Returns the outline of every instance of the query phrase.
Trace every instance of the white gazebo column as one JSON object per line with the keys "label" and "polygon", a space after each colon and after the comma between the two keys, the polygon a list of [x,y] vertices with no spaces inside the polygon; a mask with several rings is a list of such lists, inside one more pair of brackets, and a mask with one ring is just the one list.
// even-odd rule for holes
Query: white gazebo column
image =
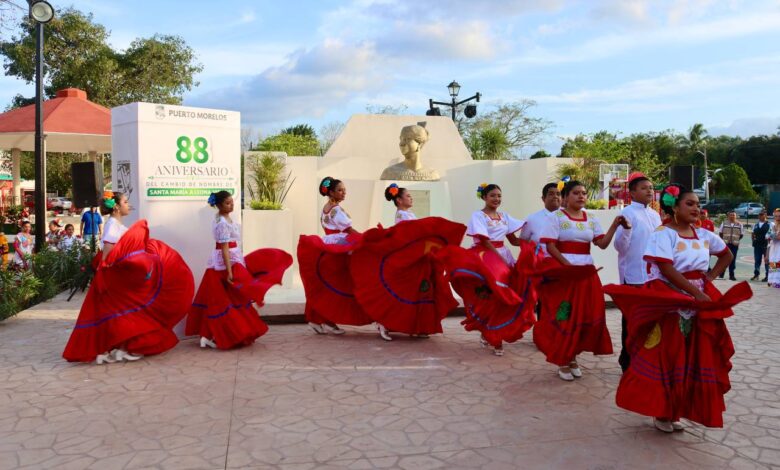
{"label": "white gazebo column", "polygon": [[11,149],[12,163],[13,194],[13,200],[15,205],[20,205],[24,203],[21,199],[21,180],[20,176],[21,156],[21,149],[15,148]]}

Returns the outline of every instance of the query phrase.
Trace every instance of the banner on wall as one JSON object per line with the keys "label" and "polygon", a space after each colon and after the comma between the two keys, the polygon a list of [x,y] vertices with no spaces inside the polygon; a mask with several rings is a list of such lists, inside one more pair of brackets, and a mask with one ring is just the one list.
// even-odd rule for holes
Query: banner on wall
{"label": "banner on wall", "polygon": [[148,136],[155,143],[141,147],[155,153],[152,158],[143,158],[139,170],[141,198],[151,201],[194,200],[204,200],[210,193],[225,190],[234,195],[240,184],[240,176],[233,161],[234,156],[227,154],[233,152],[235,147],[234,136],[229,133],[219,132],[219,128],[230,128],[241,124],[230,122],[238,119],[237,113],[156,104],[154,108],[154,119],[165,125],[154,127],[154,136]]}

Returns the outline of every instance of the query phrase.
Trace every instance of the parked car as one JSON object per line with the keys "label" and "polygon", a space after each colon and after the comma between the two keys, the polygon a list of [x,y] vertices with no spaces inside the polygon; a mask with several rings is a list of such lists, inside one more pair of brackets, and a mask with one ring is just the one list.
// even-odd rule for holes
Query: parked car
{"label": "parked car", "polygon": [[711,199],[709,203],[703,205],[701,209],[705,209],[712,215],[725,213],[734,206],[727,201]]}
{"label": "parked car", "polygon": [[52,202],[52,209],[58,211],[70,211],[72,208],[72,202],[68,199],[64,197],[54,197],[56,198],[51,198]]}
{"label": "parked car", "polygon": [[759,203],[751,203],[743,202],[738,205],[734,210],[734,211],[738,217],[756,216],[760,213],[765,210],[764,206]]}

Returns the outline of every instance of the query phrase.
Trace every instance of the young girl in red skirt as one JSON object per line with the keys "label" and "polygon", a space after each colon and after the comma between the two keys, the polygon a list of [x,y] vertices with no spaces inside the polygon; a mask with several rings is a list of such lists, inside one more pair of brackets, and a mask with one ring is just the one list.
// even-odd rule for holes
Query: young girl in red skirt
{"label": "young girl in red skirt", "polygon": [[149,239],[146,220],[137,221],[129,230],[122,223],[122,218],[130,213],[129,203],[123,194],[108,192],[100,202],[101,215],[111,215],[105,226],[103,238],[104,250],[94,259],[95,274],[81,309],[74,329],[63,353],[65,359],[72,362],[85,362],[108,363],[125,360],[134,362],[143,356],[161,353],[175,346],[178,340],[172,329],[186,315],[194,290],[194,282],[191,271],[178,253],[160,241]]}
{"label": "young girl in red skirt", "polygon": [[253,305],[262,306],[265,294],[274,284],[281,284],[285,270],[292,264],[292,256],[282,250],[274,249],[263,249],[257,250],[244,257],[241,250],[241,228],[230,217],[234,207],[234,200],[228,191],[220,191],[210,195],[208,203],[219,210],[211,226],[215,244],[187,320],[186,335],[200,335],[200,346],[223,349],[249,345],[267,332],[268,328]]}
{"label": "young girl in red skirt", "polygon": [[[462,324],[467,331],[480,330],[480,341],[483,347],[491,345],[496,356],[503,356],[503,343],[517,341],[534,323],[535,290],[521,270],[533,265],[535,244],[520,239],[515,235],[525,223],[500,210],[502,195],[501,188],[495,184],[482,184],[477,189],[477,197],[484,201],[484,208],[473,213],[468,225],[466,234],[474,239],[472,248],[465,250],[460,247],[449,247],[443,250],[439,256],[445,264],[450,282],[455,290],[463,299],[466,317]],[[506,239],[513,245],[521,247],[521,260],[516,263],[510,249],[504,245]]]}
{"label": "young girl in red skirt", "polygon": [[605,234],[597,219],[588,216],[584,208],[587,198],[587,190],[580,181],[568,181],[561,192],[566,206],[554,212],[554,221],[546,226],[540,238],[541,243],[546,243],[547,255],[538,273],[543,279],[539,289],[542,311],[540,318],[534,329],[534,342],[545,355],[548,362],[559,366],[558,375],[562,380],[571,381],[582,376],[582,371],[577,362],[577,354],[587,351],[597,355],[613,354],[612,344],[606,324],[604,298],[601,283],[590,252],[592,244],[604,249],[608,247],[618,226],[626,222],[622,216],[617,216]]}
{"label": "young girl in red skirt", "polygon": [[388,331],[398,332],[420,337],[442,332],[441,320],[458,305],[445,278],[443,265],[434,256],[437,251],[447,246],[459,246],[467,227],[438,217],[428,217],[418,220],[412,210],[413,200],[409,191],[392,183],[385,191],[385,198],[396,205],[396,226],[387,229],[380,227],[365,232],[360,248],[353,253],[350,265],[357,300],[363,308],[376,322],[382,339],[392,341]]}
{"label": "young girl in red skirt", "polygon": [[[733,256],[721,238],[706,229],[694,227],[700,216],[699,199],[693,192],[679,185],[669,185],[662,192],[661,207],[670,220],[651,235],[644,256],[648,264],[648,283],[642,288],[612,285],[605,287],[628,320],[629,330],[626,344],[631,358],[630,365],[621,378],[616,397],[617,406],[654,418],[656,429],[666,432],[682,429],[681,417],[712,427],[723,427],[722,413],[725,409],[724,394],[731,388],[728,376],[734,348],[724,320],[733,314],[731,307],[753,295],[747,282],[739,283],[723,295],[710,282],[727,268]],[[711,255],[719,257],[715,267],[708,272]]]}
{"label": "young girl in red skirt", "polygon": [[318,334],[330,333],[340,335],[346,333],[337,324],[359,326],[371,324],[373,320],[365,313],[355,297],[354,286],[350,272],[351,252],[359,247],[362,236],[352,226],[352,220],[340,204],[346,197],[346,188],[343,182],[331,177],[325,177],[317,188],[320,195],[329,198],[320,214],[320,221],[325,233],[323,239],[316,235],[300,235],[297,251],[299,268],[306,296],[305,318],[311,328]]}

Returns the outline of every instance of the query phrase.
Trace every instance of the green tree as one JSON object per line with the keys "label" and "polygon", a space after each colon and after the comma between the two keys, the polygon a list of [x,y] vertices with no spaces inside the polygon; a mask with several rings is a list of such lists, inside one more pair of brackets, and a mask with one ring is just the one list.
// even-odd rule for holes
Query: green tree
{"label": "green tree", "polygon": [[[534,145],[540,145],[543,137],[548,134],[552,126],[552,122],[544,118],[530,116],[530,110],[537,105],[535,101],[526,99],[515,102],[500,104],[493,110],[483,115],[471,120],[460,117],[457,121],[459,129],[465,140],[470,140],[474,135],[477,141],[482,140],[481,134],[489,128],[488,135],[500,132],[504,137],[507,147],[507,152],[495,154],[502,158],[517,157],[523,147]],[[494,142],[498,142],[494,137]]]}
{"label": "green tree", "polygon": [[758,196],[753,189],[749,178],[744,169],[737,164],[733,163],[727,166],[713,176],[712,181],[713,188],[719,197],[730,197],[741,198],[751,200],[756,200]]}
{"label": "green tree", "polygon": [[287,133],[283,133],[271,136],[262,140],[253,150],[285,152],[289,156],[316,156],[320,155],[320,146],[316,137],[298,135]]}
{"label": "green tree", "polygon": [[530,156],[530,159],[550,158],[553,156],[550,154],[542,149],[541,149],[536,152]]}
{"label": "green tree", "polygon": [[498,160],[507,159],[511,156],[510,151],[510,145],[506,135],[502,130],[494,127],[486,127],[470,134],[465,141],[467,147],[475,160]]}
{"label": "green tree", "polygon": [[309,137],[317,140],[317,136],[316,132],[311,125],[305,124],[297,124],[297,125],[289,127],[281,131],[282,134],[290,134],[298,136]]}
{"label": "green tree", "polygon": [[[46,68],[44,89],[46,97],[53,97],[58,90],[69,87],[79,88],[86,91],[90,100],[107,107],[113,107],[131,102],[142,101],[181,105],[183,93],[198,85],[193,76],[202,71],[202,66],[196,62],[194,52],[179,36],[159,35],[134,40],[124,52],[114,50],[108,43],[109,34],[105,27],[94,22],[91,14],[85,14],[73,8],[68,8],[59,12],[45,28],[45,42],[44,57]],[[5,74],[22,79],[30,83],[34,80],[35,68],[35,23],[26,16],[19,23],[20,35],[0,44],[0,53],[4,58]],[[11,107],[30,103],[32,99],[17,95]]]}

